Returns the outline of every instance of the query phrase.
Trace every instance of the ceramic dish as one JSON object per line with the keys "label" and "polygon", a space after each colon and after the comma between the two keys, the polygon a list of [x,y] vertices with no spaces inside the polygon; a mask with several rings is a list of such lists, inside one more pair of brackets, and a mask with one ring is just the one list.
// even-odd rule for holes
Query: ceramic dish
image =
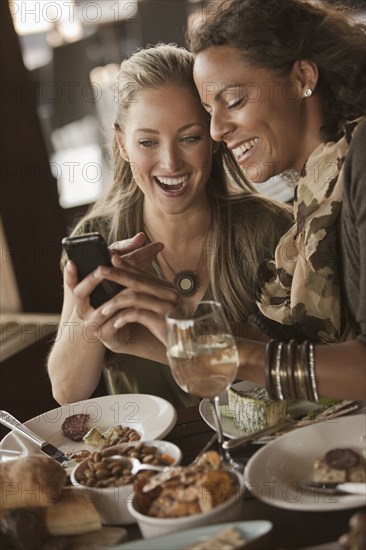
{"label": "ceramic dish", "polygon": [[182,550],[190,546],[206,540],[216,535],[221,531],[230,526],[236,528],[244,539],[248,542],[256,541],[268,534],[272,528],[272,523],[264,520],[246,521],[223,523],[209,526],[199,527],[174,534],[155,538],[150,538],[146,540],[140,540],[115,546],[112,550]]}
{"label": "ceramic dish", "polygon": [[349,494],[336,494],[332,495],[309,491],[300,487],[300,480],[311,478],[315,459],[323,456],[329,450],[335,448],[351,448],[364,455],[366,448],[366,415],[362,414],[332,419],[298,429],[282,436],[262,448],[252,456],[245,469],[244,475],[247,488],[258,498],[269,504],[283,508],[294,510],[323,511],[332,511],[365,506],[365,497],[361,495]]}
{"label": "ceramic dish", "polygon": [[[75,467],[72,471],[70,478],[73,485],[87,495],[88,499],[93,503],[101,517],[102,523],[109,525],[127,525],[136,522],[136,519],[132,516],[128,510],[127,504],[133,497],[133,484],[124,485],[119,487],[101,488],[86,487],[78,482],[78,475],[85,470],[88,465],[88,458]],[[166,441],[154,440],[156,441],[145,441],[146,445],[156,447],[158,454],[168,454],[172,460],[171,466],[179,465],[182,457],[181,450],[175,445]],[[120,451],[127,447],[134,447],[141,442],[132,442],[108,448],[108,453],[121,454]]]}
{"label": "ceramic dish", "polygon": [[[228,403],[228,396],[226,391],[219,396],[220,404],[220,410],[223,432],[227,438],[232,439],[240,437],[246,434],[243,430],[238,428],[235,424]],[[320,404],[307,401],[297,401],[287,403],[287,414],[289,417],[296,418],[302,415],[318,413],[326,408],[327,404]],[[213,413],[211,405],[207,399],[203,399],[198,407],[202,418],[212,429],[216,430]],[[247,391],[260,386],[258,384],[248,381],[242,381],[232,385],[232,388],[239,391]],[[274,435],[264,436],[252,443],[262,445],[276,439],[279,435],[273,434]]]}
{"label": "ceramic dish", "polygon": [[[61,428],[64,421],[68,416],[81,413],[91,415],[87,426],[98,428],[102,431],[119,424],[132,428],[140,434],[142,440],[150,440],[162,438],[172,429],[176,421],[176,412],[174,408],[168,401],[152,395],[142,394],[122,394],[118,395],[110,395],[68,404],[44,413],[23,423],[37,434],[66,453],[84,450],[96,450],[81,441],[75,442],[65,437]],[[37,446],[23,436],[13,430],[3,438],[0,443],[1,456],[7,457],[6,450],[21,452],[18,456],[24,456],[39,450]]]}
{"label": "ceramic dish", "polygon": [[186,532],[187,529],[204,525],[215,524],[220,521],[238,521],[243,515],[243,507],[244,503],[243,499],[244,483],[243,476],[237,472],[232,471],[232,475],[236,477],[238,485],[234,493],[229,497],[227,501],[213,508],[208,511],[185,516],[169,518],[162,518],[149,516],[141,512],[135,496],[127,505],[128,510],[138,523],[141,532],[144,538],[156,537],[174,532],[182,531]]}

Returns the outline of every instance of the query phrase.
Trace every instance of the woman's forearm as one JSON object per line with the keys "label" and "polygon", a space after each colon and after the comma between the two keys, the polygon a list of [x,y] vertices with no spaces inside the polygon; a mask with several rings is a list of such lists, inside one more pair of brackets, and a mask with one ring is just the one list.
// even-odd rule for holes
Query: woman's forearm
{"label": "woman's forearm", "polygon": [[[334,399],[357,400],[366,400],[366,346],[357,340],[341,343],[315,346],[315,375],[318,393],[319,397]],[[264,366],[265,362],[265,343],[237,339],[240,363],[238,374],[239,379],[250,380],[265,386]]]}
{"label": "woman's forearm", "polygon": [[356,400],[366,401],[366,346],[358,340],[352,340],[346,342],[315,347],[315,371],[318,390],[320,396],[337,399]]}
{"label": "woman's forearm", "polygon": [[239,361],[238,378],[252,381],[264,386],[265,382],[264,370],[266,343],[248,340],[237,339],[237,343],[239,355]]}
{"label": "woman's forearm", "polygon": [[52,386],[53,395],[56,401],[62,404],[78,401],[90,397],[98,383],[102,372],[105,347],[100,341],[90,334],[86,325],[73,313],[69,320],[61,321],[56,340],[48,359],[48,371]]}

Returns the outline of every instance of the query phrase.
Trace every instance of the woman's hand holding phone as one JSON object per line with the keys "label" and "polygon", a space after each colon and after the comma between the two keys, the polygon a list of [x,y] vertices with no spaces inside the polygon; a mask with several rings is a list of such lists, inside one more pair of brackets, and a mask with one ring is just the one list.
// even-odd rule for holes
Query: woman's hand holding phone
{"label": "woman's hand holding phone", "polygon": [[126,328],[132,323],[138,323],[146,328],[165,345],[166,341],[166,326],[165,315],[182,301],[173,284],[133,266],[126,262],[119,268],[99,267],[94,276],[124,285],[126,288],[101,308],[101,313],[110,319],[112,315],[114,330],[119,331]]}
{"label": "woman's hand holding phone", "polygon": [[79,282],[77,266],[74,262],[70,261],[66,264],[65,271],[65,282],[73,293],[77,317],[83,321],[85,326],[84,335],[91,342],[99,340],[109,349],[116,352],[122,352],[123,345],[131,339],[131,326],[127,326],[123,331],[117,332],[114,326],[116,320],[113,314],[107,316],[101,313],[103,307],[113,302],[114,297],[95,309],[91,304],[90,297],[95,288],[101,283],[101,277],[95,277],[94,271]]}
{"label": "woman's hand holding phone", "polygon": [[[106,347],[116,352],[122,352],[125,345],[132,337],[133,323],[139,323],[144,326],[165,344],[165,314],[179,302],[179,298],[172,284],[146,273],[135,265],[146,269],[164,246],[160,243],[152,243],[142,247],[145,236],[141,233],[129,240],[116,243],[113,249],[119,251],[112,254],[112,266],[98,268],[79,281],[78,274],[78,268],[74,262],[68,262],[65,272],[65,282],[73,292],[77,316],[87,325],[88,338],[94,339],[98,338]],[[120,285],[121,291],[104,303],[95,308],[91,304],[91,295],[102,281],[109,281]],[[131,259],[136,264],[131,266]]]}

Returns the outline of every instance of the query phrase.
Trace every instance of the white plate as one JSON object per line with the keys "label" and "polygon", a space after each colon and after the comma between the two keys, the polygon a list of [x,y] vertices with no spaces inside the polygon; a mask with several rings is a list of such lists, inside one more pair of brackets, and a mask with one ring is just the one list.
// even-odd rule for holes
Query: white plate
{"label": "white plate", "polygon": [[180,550],[203,541],[208,538],[213,536],[227,527],[232,526],[238,529],[247,542],[252,541],[268,533],[272,528],[272,523],[264,520],[248,521],[224,523],[211,526],[201,527],[196,528],[177,533],[173,535],[167,535],[160,537],[145,539],[119,545],[110,549],[112,550]]}
{"label": "white plate", "polygon": [[[219,396],[221,419],[224,436],[230,439],[238,438],[246,434],[245,431],[235,426],[228,403],[228,396],[226,391]],[[310,413],[317,413],[326,408],[325,404],[321,405],[307,401],[297,401],[295,402],[288,402],[287,407],[287,414],[293,418]],[[203,399],[200,403],[199,410],[202,418],[212,429],[216,430],[216,427],[213,415],[212,407],[207,399]],[[232,385],[232,388],[238,391],[248,391],[254,388],[260,387],[257,383],[246,381],[242,381]],[[264,436],[252,443],[262,445],[274,440],[279,436],[274,435]]]}
{"label": "white plate", "polygon": [[360,495],[330,495],[319,492],[306,491],[299,486],[299,480],[306,478],[311,478],[315,459],[322,456],[331,448],[350,447],[364,455],[366,448],[366,415],[362,414],[332,419],[295,430],[278,438],[262,448],[254,454],[247,464],[244,472],[245,484],[256,497],[271,505],[294,510],[321,511],[330,511],[365,506],[365,497]]}
{"label": "white plate", "polygon": [[[90,446],[85,445],[82,441],[76,442],[70,440],[64,436],[61,427],[63,422],[68,416],[81,413],[90,415],[90,420],[88,424],[90,428],[97,427],[103,431],[112,426],[120,424],[134,429],[141,434],[141,440],[150,440],[162,438],[172,429],[176,421],[176,410],[168,401],[156,396],[144,394],[119,394],[99,397],[65,405],[42,414],[23,423],[37,434],[60,449],[65,453],[84,449],[93,450]],[[35,452],[40,449],[25,437],[16,432],[12,431],[4,437],[0,443],[2,459],[11,458]],[[20,451],[20,455],[7,454],[5,450]]]}

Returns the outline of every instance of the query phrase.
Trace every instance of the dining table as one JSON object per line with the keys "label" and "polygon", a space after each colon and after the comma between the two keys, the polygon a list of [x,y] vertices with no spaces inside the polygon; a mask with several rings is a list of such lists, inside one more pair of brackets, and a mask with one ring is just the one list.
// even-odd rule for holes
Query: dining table
{"label": "dining table", "polygon": [[[265,520],[269,521],[273,524],[273,528],[264,538],[259,540],[258,544],[250,543],[250,548],[257,548],[261,550],[295,550],[331,543],[327,548],[338,549],[338,538],[349,530],[349,521],[352,515],[364,508],[355,508],[330,511],[303,511],[280,508],[263,502],[247,489],[244,494],[244,503],[242,521]],[[177,409],[177,420],[173,429],[164,438],[177,445],[183,453],[182,464],[185,465],[189,464],[212,438],[215,433],[201,417],[198,406]],[[233,457],[238,459],[244,463],[256,452],[262,447],[258,444],[252,443],[231,451]],[[142,537],[137,524],[126,526],[129,541],[138,539]],[[217,449],[217,442],[214,442],[210,448]]]}

